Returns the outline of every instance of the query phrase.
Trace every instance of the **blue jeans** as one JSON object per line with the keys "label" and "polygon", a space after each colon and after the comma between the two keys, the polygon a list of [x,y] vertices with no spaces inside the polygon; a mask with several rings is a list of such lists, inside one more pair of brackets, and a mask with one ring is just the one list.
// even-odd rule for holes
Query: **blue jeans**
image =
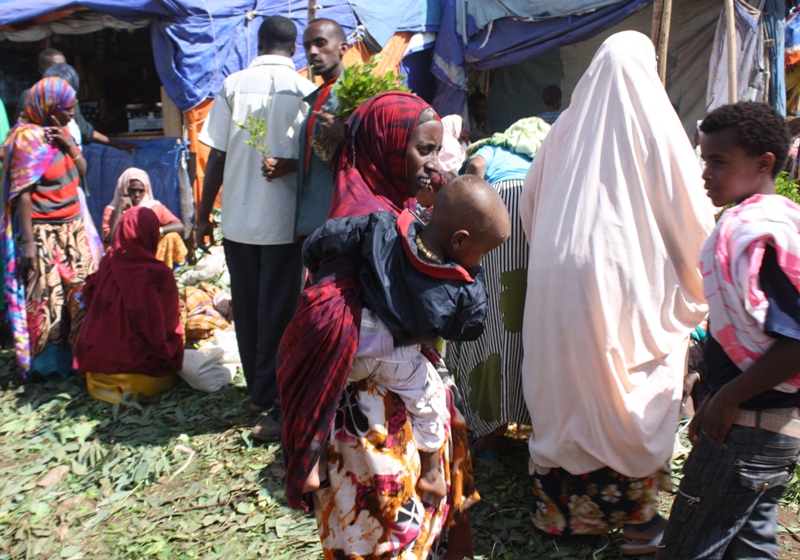
{"label": "blue jeans", "polygon": [[683,468],[684,476],[674,500],[668,524],[657,555],[657,560],[730,559],[777,559],[776,531],[777,527],[776,506],[786,488],[789,475],[794,467],[800,452],[800,439],[760,429],[733,425],[724,445],[703,434],[693,448]]}

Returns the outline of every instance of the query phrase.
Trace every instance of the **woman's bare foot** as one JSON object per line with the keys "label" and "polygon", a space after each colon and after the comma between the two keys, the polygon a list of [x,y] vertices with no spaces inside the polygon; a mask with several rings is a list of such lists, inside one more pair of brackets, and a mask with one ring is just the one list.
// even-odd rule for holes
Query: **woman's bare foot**
{"label": "woman's bare foot", "polygon": [[327,464],[327,453],[323,449],[317,462],[311,471],[304,484],[303,493],[312,492],[316,492],[321,487],[321,480],[326,480],[327,475],[328,474],[322,471],[323,466]]}
{"label": "woman's bare foot", "polygon": [[422,493],[429,492],[439,499],[444,498],[446,494],[446,484],[443,476],[438,469],[431,472],[422,473],[417,483],[416,488]]}
{"label": "woman's bare foot", "polygon": [[303,488],[303,493],[312,492],[316,492],[320,487],[319,464],[317,464],[312,470],[305,482]]}

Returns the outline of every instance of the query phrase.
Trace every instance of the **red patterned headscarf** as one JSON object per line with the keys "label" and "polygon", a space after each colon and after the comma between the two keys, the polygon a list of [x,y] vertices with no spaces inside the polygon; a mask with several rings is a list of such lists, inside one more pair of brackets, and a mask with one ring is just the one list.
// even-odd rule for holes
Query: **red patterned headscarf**
{"label": "red patterned headscarf", "polygon": [[407,152],[409,142],[423,112],[430,107],[425,101],[413,94],[401,92],[387,92],[376,96],[361,104],[345,123],[340,143],[334,158],[334,190],[328,218],[364,215],[377,211],[389,211],[399,215],[410,198],[407,191]]}

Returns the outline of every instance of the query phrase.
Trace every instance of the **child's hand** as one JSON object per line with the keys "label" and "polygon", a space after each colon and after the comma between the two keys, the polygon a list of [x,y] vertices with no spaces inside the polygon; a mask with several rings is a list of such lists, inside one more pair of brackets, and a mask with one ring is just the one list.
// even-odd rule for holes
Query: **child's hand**
{"label": "child's hand", "polygon": [[708,397],[703,403],[691,422],[689,426],[688,437],[693,443],[697,441],[701,432],[713,439],[720,442],[724,442],[736,418],[739,408],[738,404],[728,401],[725,395],[725,387],[712,397]]}

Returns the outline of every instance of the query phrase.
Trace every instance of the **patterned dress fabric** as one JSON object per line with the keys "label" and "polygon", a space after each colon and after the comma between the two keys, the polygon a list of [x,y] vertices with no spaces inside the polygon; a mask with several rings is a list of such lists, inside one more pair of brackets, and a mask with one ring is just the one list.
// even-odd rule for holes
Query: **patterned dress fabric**
{"label": "patterned dress fabric", "polygon": [[402,560],[423,560],[429,557],[440,534],[445,528],[457,522],[465,510],[479,499],[472,478],[464,421],[448,394],[448,406],[451,416],[447,441],[440,452],[449,495],[443,500],[429,501],[416,491],[415,484],[420,470],[419,457],[403,402],[399,397],[365,380],[348,385],[343,392],[336,414],[327,449],[327,470],[329,482],[315,494],[315,510],[325,559],[396,558]]}
{"label": "patterned dress fabric", "polygon": [[628,523],[638,524],[649,521],[655,516],[659,490],[671,489],[670,477],[666,471],[659,471],[649,477],[639,478],[625,477],[609,467],[581,475],[573,475],[561,468],[538,468],[531,476],[535,505],[531,516],[534,526],[549,534],[558,536],[605,534]]}

